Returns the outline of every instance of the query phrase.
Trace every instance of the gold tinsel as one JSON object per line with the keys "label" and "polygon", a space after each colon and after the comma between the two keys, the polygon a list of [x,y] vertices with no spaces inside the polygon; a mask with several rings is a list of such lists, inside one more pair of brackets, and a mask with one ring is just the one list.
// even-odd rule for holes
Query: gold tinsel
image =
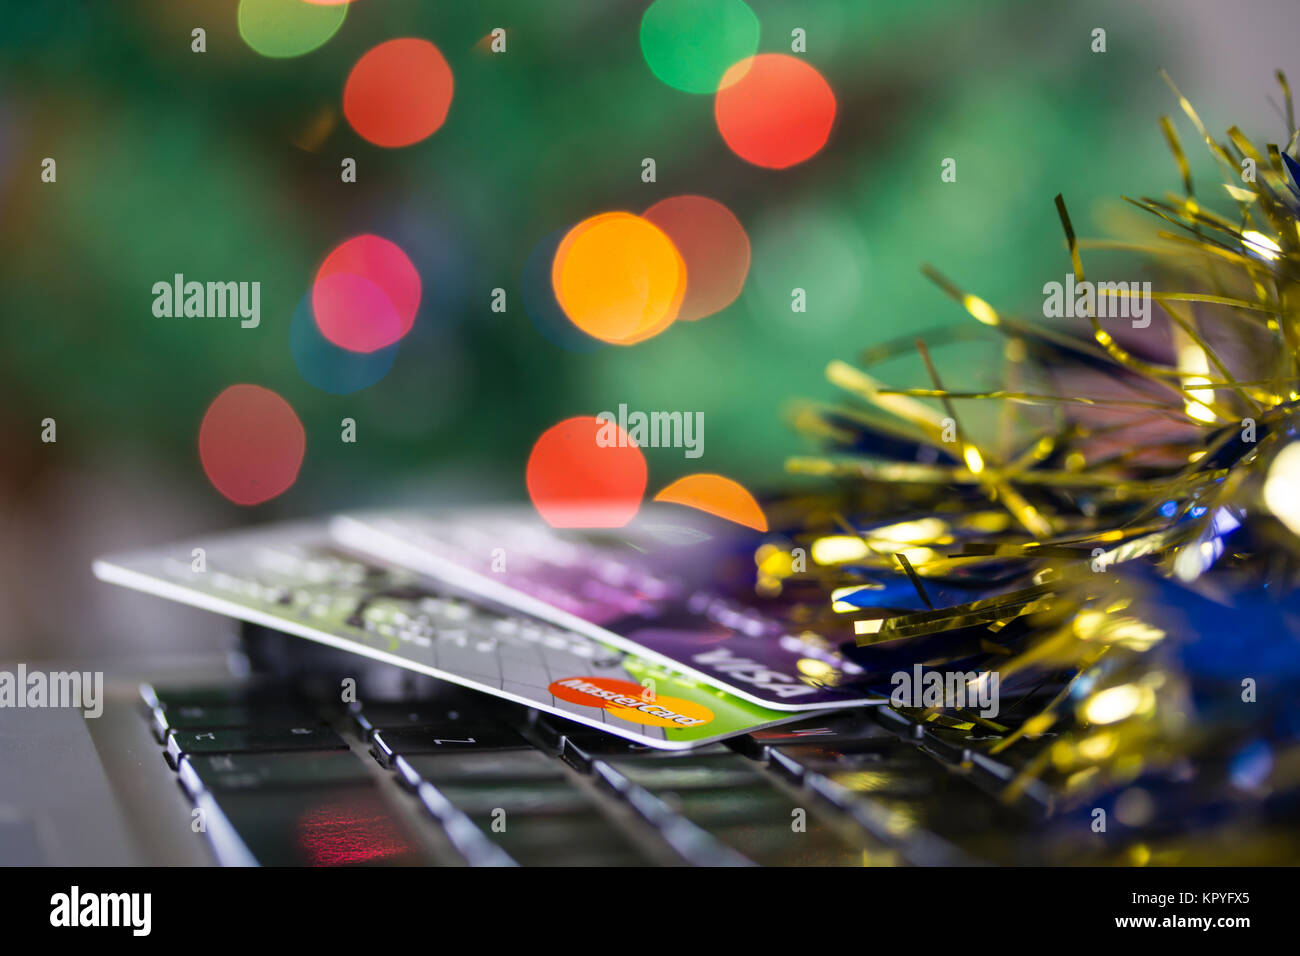
{"label": "gold tinsel", "polygon": [[[1295,700],[1245,700],[1247,684],[1268,676],[1232,642],[1262,626],[1247,602],[1237,634],[1200,634],[1200,641],[1221,642],[1219,680],[1189,671],[1181,654],[1199,620],[1190,597],[1228,607],[1244,593],[1279,599],[1293,592],[1300,563],[1300,446],[1292,445],[1300,396],[1300,172],[1291,94],[1279,71],[1288,125],[1286,146],[1256,147],[1234,126],[1217,142],[1171,81],[1178,103],[1224,173],[1217,189],[1195,193],[1189,164],[1170,118],[1160,120],[1182,180],[1182,194],[1125,200],[1159,220],[1144,243],[1077,239],[1063,197],[1055,197],[1074,283],[1084,284],[1089,250],[1128,250],[1153,282],[1149,328],[1109,322],[1096,309],[1069,324],[1007,315],[927,266],[923,271],[976,321],[933,338],[935,347],[991,334],[1005,337],[1005,388],[983,391],[950,391],[924,341],[890,341],[827,367],[827,378],[849,401],[797,407],[794,424],[834,452],[789,460],[789,473],[838,480],[773,505],[773,526],[789,528],[785,549],[769,544],[758,555],[760,595],[784,601],[794,622],[834,644],[851,632],[869,664],[873,651],[915,648],[926,664],[978,660],[1001,676],[1007,720],[944,708],[902,712],[927,732],[960,748],[967,768],[987,757],[1015,770],[995,788],[1009,804],[1035,793],[1047,814],[1085,812],[1109,794],[1123,815],[1149,825],[1154,815],[1220,808],[1194,841],[1153,836],[1137,823],[1120,853],[1125,862],[1193,862],[1219,845],[1233,859],[1263,862],[1295,854],[1294,832],[1281,836],[1263,807],[1295,797],[1300,781]],[[871,375],[872,366],[918,349],[930,382],[915,388],[889,387]],[[962,409],[981,401],[1019,412],[997,440],[982,441],[964,426]],[[872,592],[909,580],[924,611],[877,605]],[[1295,632],[1253,635],[1292,665],[1300,656]],[[966,601],[933,601],[949,582],[987,581]],[[802,572],[785,555],[801,547],[812,557]],[[963,634],[951,648],[941,638]]]}

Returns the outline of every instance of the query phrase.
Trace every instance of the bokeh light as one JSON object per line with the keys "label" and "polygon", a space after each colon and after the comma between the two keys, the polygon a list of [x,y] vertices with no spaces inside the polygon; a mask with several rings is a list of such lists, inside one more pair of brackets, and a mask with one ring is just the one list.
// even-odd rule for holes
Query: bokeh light
{"label": "bokeh light", "polygon": [[1300,442],[1292,442],[1284,447],[1270,464],[1263,490],[1263,499],[1267,509],[1294,534],[1300,535],[1300,493]]}
{"label": "bokeh light", "polygon": [[300,420],[288,402],[271,390],[253,384],[237,384],[228,387],[213,400],[202,419],[199,431],[199,455],[204,470],[214,487],[229,500],[239,505],[255,505],[276,497],[291,487],[296,479],[305,454],[305,432]]}
{"label": "bokeh light", "polygon": [[290,350],[294,363],[305,380],[320,390],[337,395],[350,394],[377,383],[392,369],[398,347],[396,344],[367,353],[341,348],[324,337],[314,318],[311,302],[312,297],[309,293],[303,297],[293,314],[289,329]]}
{"label": "bokeh light", "polygon": [[584,353],[605,347],[606,343],[587,335],[570,322],[557,301],[552,280],[552,270],[555,254],[568,230],[558,229],[544,237],[531,251],[524,264],[521,276],[521,298],[525,312],[536,329],[552,343],[568,351]]}
{"label": "bokeh light", "polygon": [[444,122],[452,100],[453,78],[449,65],[439,50],[429,41],[417,38],[398,38],[381,43],[364,54],[350,72],[345,85],[343,101],[344,114],[357,133],[375,145],[392,148],[411,145],[432,135]]}
{"label": "bokeh light", "polygon": [[526,468],[526,483],[531,500],[542,518],[555,527],[621,527],[631,521],[639,509],[647,481],[647,466],[643,453],[616,424],[604,422],[593,416],[578,416],[563,421],[551,427],[538,438],[531,451]]}
{"label": "bokeh light", "polygon": [[804,61],[788,54],[759,54],[734,65],[725,74],[715,100],[715,119],[723,139],[736,155],[754,165],[782,170],[807,159],[825,146],[836,115],[836,100],[831,88],[819,72]]}
{"label": "bokeh light", "polygon": [[751,255],[749,239],[739,220],[721,203],[703,196],[685,195],[668,198],[656,203],[644,212],[644,217],[665,232],[679,251],[686,266],[687,285],[677,319],[692,321],[711,315],[727,307],[739,296],[749,270]]}
{"label": "bokeh light", "polygon": [[667,328],[677,317],[686,288],[686,265],[670,238],[660,228],[641,217],[625,212],[610,212],[582,221],[569,232],[556,251],[552,272],[552,282],[558,303],[570,321],[585,333],[606,342],[627,345],[652,337]]}
{"label": "bokeh light", "polygon": [[337,32],[346,17],[347,5],[312,3],[301,0],[240,0],[237,15],[239,33],[247,45],[256,52],[269,58],[288,58],[300,56],[319,48]]}
{"label": "bokeh light", "polygon": [[312,289],[312,307],[317,325],[324,337],[337,346],[357,352],[371,352],[393,344],[410,330],[419,307],[421,290],[419,274],[403,250],[391,241],[375,235],[365,234],[348,239],[330,252],[318,270]]}
{"label": "bokeh light", "polygon": [[640,45],[647,64],[656,77],[669,86],[690,93],[711,94],[717,91],[729,67],[740,61],[747,61],[757,50],[760,31],[759,19],[743,0],[656,0],[645,10],[640,27]]}
{"label": "bokeh light", "polygon": [[671,483],[655,495],[655,501],[673,503],[693,508],[760,531],[768,531],[768,524],[764,513],[752,494],[736,481],[717,474],[701,473],[686,476]]}

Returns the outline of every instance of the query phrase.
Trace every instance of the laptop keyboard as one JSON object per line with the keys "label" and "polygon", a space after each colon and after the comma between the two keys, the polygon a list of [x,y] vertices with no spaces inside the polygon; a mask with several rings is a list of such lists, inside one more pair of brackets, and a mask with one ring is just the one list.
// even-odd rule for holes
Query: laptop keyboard
{"label": "laptop keyboard", "polygon": [[143,685],[142,697],[161,752],[195,807],[193,828],[206,833],[220,862],[229,865],[550,865],[571,866],[928,865],[1046,862],[1034,837],[1045,808],[1029,796],[1011,807],[988,791],[1001,787],[1013,772],[947,733],[944,738],[887,707],[839,711],[684,753],[653,750],[581,725],[447,686],[437,699],[331,704],[282,685],[171,689]]}

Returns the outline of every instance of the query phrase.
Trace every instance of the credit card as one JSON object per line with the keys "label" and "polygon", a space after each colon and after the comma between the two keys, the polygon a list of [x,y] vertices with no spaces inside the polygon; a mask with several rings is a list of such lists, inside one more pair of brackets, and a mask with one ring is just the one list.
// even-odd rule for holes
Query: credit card
{"label": "credit card", "polygon": [[753,594],[754,550],[762,539],[728,522],[663,506],[647,505],[628,527],[605,530],[551,529],[528,507],[449,512],[390,512],[338,516],[331,524],[334,537],[346,547],[410,568],[501,605],[601,641],[768,709],[806,711],[882,702],[880,695],[864,686],[864,670],[816,635],[792,633],[783,623],[743,602],[745,586]]}
{"label": "credit card", "polygon": [[586,636],[489,606],[405,569],[348,553],[334,544],[323,521],[234,533],[95,560],[92,570],[99,579],[289,633],[425,674],[588,725],[641,744],[667,750],[688,749],[794,719],[796,715],[762,708]]}

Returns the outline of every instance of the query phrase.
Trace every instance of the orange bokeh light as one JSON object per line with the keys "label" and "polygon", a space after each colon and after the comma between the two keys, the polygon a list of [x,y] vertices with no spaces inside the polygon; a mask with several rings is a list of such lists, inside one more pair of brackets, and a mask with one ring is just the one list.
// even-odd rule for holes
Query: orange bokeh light
{"label": "orange bokeh light", "polygon": [[836,115],[836,101],[833,91],[819,72],[805,61],[786,54],[760,54],[731,66],[725,75],[715,98],[715,118],[723,139],[736,155],[758,166],[783,169],[808,159],[822,148],[827,141]]}
{"label": "orange bokeh light", "polygon": [[617,425],[613,426],[619,436],[616,443],[602,444],[600,436],[607,425],[595,416],[579,416],[562,421],[545,431],[537,440],[529,456],[526,471],[526,483],[531,500],[542,518],[555,527],[621,527],[631,521],[639,509],[647,481],[647,466],[643,453]]}
{"label": "orange bokeh light", "polygon": [[588,335],[612,344],[628,345],[652,337],[667,328],[678,316],[687,285],[686,264],[669,236],[647,219],[625,212],[609,212],[582,221],[568,233],[556,251],[552,271],[552,281],[558,303],[571,322]]}
{"label": "orange bokeh light", "polygon": [[703,511],[762,532],[768,531],[768,524],[764,513],[752,494],[736,481],[716,474],[702,473],[686,476],[671,483],[654,496],[656,501],[673,503]]}

